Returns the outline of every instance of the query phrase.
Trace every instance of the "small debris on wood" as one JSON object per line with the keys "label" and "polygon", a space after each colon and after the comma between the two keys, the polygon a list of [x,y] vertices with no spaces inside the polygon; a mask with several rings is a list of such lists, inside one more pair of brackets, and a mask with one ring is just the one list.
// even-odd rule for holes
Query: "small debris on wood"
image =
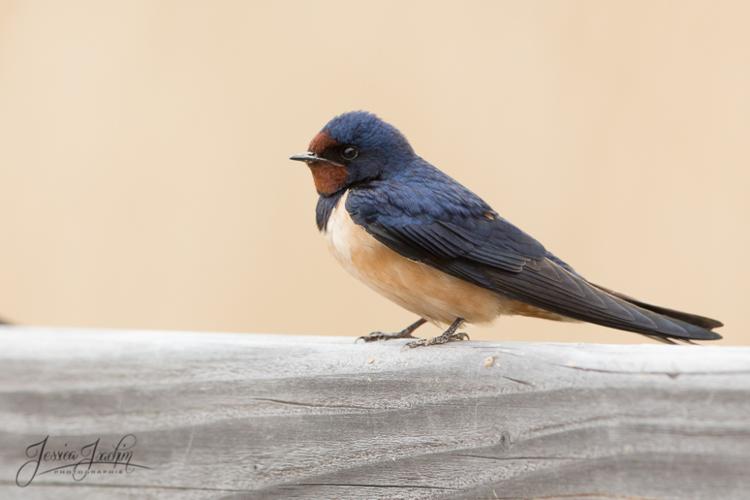
{"label": "small debris on wood", "polygon": [[489,368],[493,366],[496,358],[495,356],[490,356],[486,358],[483,363],[484,367]]}

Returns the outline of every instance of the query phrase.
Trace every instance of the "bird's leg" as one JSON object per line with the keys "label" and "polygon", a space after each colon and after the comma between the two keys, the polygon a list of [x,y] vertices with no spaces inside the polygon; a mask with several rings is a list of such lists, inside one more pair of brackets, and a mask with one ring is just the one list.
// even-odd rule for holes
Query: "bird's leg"
{"label": "bird's leg", "polygon": [[464,320],[463,318],[457,318],[444,333],[439,336],[429,339],[420,339],[406,344],[407,347],[412,348],[431,345],[442,344],[453,341],[465,340],[469,340],[469,336],[463,332],[456,332],[457,329],[463,324]]}
{"label": "bird's leg", "polygon": [[361,339],[365,342],[369,342],[381,340],[387,340],[403,338],[417,338],[411,335],[415,330],[425,323],[427,323],[425,319],[421,318],[399,332],[393,333],[387,333],[378,331],[372,332],[368,335],[362,336],[357,338],[357,341]]}

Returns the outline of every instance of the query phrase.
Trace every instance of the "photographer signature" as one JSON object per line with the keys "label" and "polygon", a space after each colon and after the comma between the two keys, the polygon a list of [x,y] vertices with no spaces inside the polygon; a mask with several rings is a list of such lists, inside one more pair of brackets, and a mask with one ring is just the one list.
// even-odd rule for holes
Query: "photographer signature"
{"label": "photographer signature", "polygon": [[101,438],[77,448],[69,448],[66,442],[63,447],[53,448],[49,442],[50,436],[28,446],[25,451],[25,456],[29,459],[21,465],[16,474],[16,484],[20,487],[27,487],[38,476],[50,473],[61,474],[69,474],[74,481],[81,481],[93,474],[117,474],[130,473],[137,469],[149,469],[151,468],[133,462],[134,448],[138,439],[132,434],[125,434],[109,449],[102,447]]}

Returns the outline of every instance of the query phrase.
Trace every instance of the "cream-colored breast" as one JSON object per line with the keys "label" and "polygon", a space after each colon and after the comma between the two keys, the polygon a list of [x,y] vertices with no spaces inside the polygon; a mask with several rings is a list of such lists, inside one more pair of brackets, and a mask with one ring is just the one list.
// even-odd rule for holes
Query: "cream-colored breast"
{"label": "cream-colored breast", "polygon": [[353,221],[345,207],[346,193],[331,213],[325,234],[331,251],[337,259],[350,273],[381,294],[410,311],[434,323],[448,324],[460,317],[471,323],[489,322],[506,309],[506,302],[512,302],[490,291],[444,273],[427,265],[407,259],[379,242]]}

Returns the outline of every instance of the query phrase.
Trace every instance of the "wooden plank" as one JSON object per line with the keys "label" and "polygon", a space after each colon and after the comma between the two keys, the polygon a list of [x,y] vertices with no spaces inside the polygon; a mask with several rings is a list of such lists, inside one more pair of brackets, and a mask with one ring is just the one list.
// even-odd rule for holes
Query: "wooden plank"
{"label": "wooden plank", "polygon": [[[0,498],[216,498],[532,498],[536,497],[635,498],[746,498],[750,489],[750,348],[712,346],[606,345],[471,342],[404,351],[401,342],[354,344],[351,339],[238,334],[86,330],[1,327],[0,332]],[[26,448],[49,435],[45,450],[76,450],[99,439],[99,450],[110,450],[126,434],[136,437],[130,464],[145,466],[122,473],[91,473],[77,482],[70,474],[40,473],[67,460],[43,460],[30,485],[22,489],[15,483],[19,467],[30,460]],[[122,470],[124,465],[93,465],[92,470]],[[20,480],[31,475],[27,465]]]}

